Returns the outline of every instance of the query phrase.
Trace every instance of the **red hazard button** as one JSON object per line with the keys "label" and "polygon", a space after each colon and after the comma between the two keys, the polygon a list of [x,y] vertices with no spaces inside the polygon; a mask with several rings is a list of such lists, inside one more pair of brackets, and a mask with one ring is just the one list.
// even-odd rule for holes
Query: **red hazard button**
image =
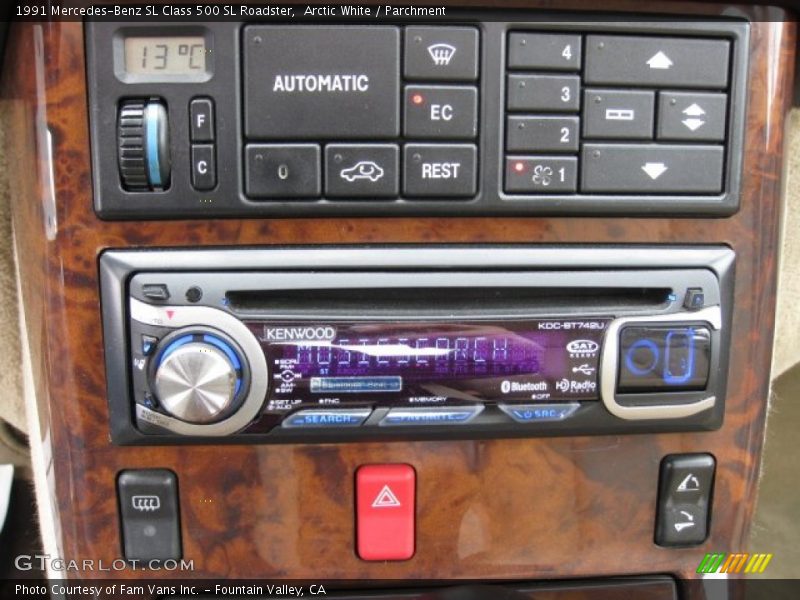
{"label": "red hazard button", "polygon": [[415,543],[414,535],[415,525],[415,471],[410,465],[400,464],[383,464],[381,465],[366,465],[359,468],[356,473],[357,551],[360,558],[368,561],[407,560],[413,556]]}

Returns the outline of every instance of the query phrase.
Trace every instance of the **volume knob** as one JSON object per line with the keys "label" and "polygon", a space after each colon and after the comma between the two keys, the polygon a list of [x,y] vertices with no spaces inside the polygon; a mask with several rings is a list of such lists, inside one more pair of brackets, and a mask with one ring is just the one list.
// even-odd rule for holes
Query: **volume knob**
{"label": "volume knob", "polygon": [[215,422],[231,414],[236,407],[237,396],[241,387],[241,364],[234,350],[216,336],[189,334],[174,341],[165,348],[154,374],[153,381],[156,394],[163,408],[178,419],[191,423],[204,424]]}

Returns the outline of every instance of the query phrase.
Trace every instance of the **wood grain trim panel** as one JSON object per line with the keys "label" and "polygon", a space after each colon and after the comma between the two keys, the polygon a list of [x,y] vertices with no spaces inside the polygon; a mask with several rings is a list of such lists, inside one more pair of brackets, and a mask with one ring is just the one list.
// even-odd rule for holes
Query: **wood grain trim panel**
{"label": "wood grain trim panel", "polygon": [[[93,215],[82,25],[74,22],[16,23],[10,39],[3,87],[16,240],[38,405],[48,448],[64,558],[112,561],[121,555],[114,485],[116,473],[123,468],[158,467],[173,469],[179,476],[185,559],[194,559],[194,576],[212,577],[392,579],[435,578],[533,579],[647,573],[690,575],[705,552],[744,549],[754,502],[766,410],[774,312],[784,124],[792,89],[796,24],[778,19],[767,9],[737,9],[753,19],[742,209],[729,219],[517,218],[273,219],[142,223],[102,222]],[[309,244],[421,243],[726,243],[737,251],[733,338],[725,425],[717,432],[674,434],[510,440],[299,446],[213,446],[121,448],[109,444],[96,257],[105,248]],[[412,463],[418,472],[417,553],[412,560],[396,563],[364,563],[353,551],[353,474],[358,465],[377,462]],[[718,468],[711,535],[706,544],[693,549],[663,549],[652,542],[658,463],[666,453],[709,451],[717,457]],[[612,1],[603,9],[718,14],[720,7],[685,2],[647,6],[631,1]],[[555,8],[555,2],[511,2],[506,6]],[[595,9],[593,3],[573,0],[556,8]],[[142,577],[142,572],[126,571],[101,576]]]}

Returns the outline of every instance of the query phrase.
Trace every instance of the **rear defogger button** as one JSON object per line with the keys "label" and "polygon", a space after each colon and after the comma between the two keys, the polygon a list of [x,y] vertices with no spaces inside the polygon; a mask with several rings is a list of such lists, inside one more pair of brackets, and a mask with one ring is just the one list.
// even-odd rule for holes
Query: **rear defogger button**
{"label": "rear defogger button", "polygon": [[250,139],[312,139],[316,140],[393,138],[399,135],[400,85],[400,34],[398,28],[386,26],[259,26],[247,26],[244,31],[244,66],[245,134]]}

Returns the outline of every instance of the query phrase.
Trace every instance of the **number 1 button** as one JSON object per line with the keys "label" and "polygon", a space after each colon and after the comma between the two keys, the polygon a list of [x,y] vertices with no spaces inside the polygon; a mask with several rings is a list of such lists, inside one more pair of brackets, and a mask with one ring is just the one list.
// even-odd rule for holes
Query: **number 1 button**
{"label": "number 1 button", "polygon": [[577,171],[578,161],[576,157],[567,157],[561,158],[529,156],[525,157],[507,157],[506,162],[506,178],[505,189],[507,193],[541,194],[575,192],[577,188]]}

